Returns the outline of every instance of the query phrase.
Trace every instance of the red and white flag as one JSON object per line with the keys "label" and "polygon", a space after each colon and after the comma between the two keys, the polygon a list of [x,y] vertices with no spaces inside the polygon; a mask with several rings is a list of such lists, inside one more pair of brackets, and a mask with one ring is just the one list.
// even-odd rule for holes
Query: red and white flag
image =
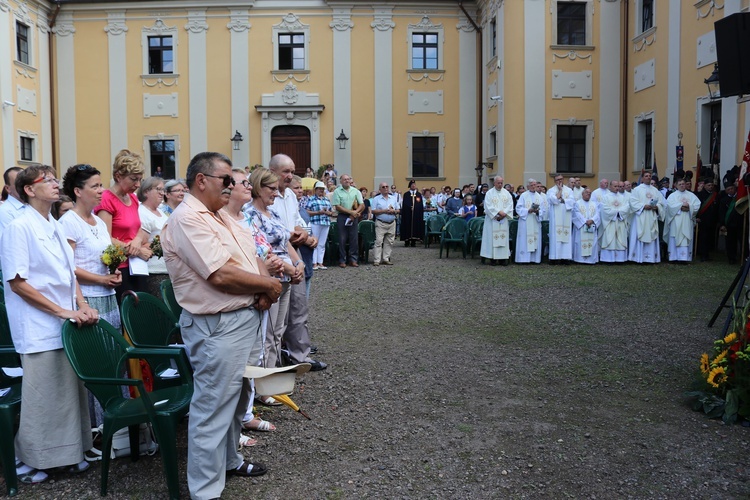
{"label": "red and white flag", "polygon": [[735,210],[739,213],[743,215],[748,208],[748,203],[750,200],[748,190],[748,186],[745,185],[744,178],[745,174],[748,173],[748,165],[750,165],[750,132],[749,132],[739,174],[739,180],[735,205]]}

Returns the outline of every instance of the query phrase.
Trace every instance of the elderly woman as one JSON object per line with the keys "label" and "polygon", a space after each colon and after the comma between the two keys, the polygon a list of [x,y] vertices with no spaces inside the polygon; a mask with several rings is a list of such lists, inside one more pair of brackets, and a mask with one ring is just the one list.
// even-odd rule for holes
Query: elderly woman
{"label": "elderly woman", "polygon": [[159,209],[164,212],[168,217],[172,213],[177,206],[182,202],[187,191],[187,186],[182,180],[168,180],[164,186],[164,200]]}
{"label": "elderly woman", "polygon": [[[112,243],[122,245],[128,257],[137,257],[146,261],[150,259],[152,253],[148,245],[148,236],[141,228],[141,224],[138,208],[138,199],[134,193],[140,185],[144,174],[143,162],[140,156],[127,150],[121,150],[115,158],[113,165],[114,171],[113,175],[115,183],[109,190],[103,191],[101,203],[94,208],[94,213],[104,221],[112,238]],[[118,267],[122,274],[122,283],[116,289],[116,295],[119,302],[123,293],[128,290],[145,291],[147,287],[147,276],[131,274],[128,260]]]}
{"label": "elderly woman", "polygon": [[16,188],[22,201],[29,204],[22,214],[4,229],[1,248],[5,298],[12,338],[17,351],[21,356],[23,372],[20,425],[15,441],[19,479],[26,483],[37,483],[47,479],[46,469],[66,467],[72,472],[82,472],[90,466],[84,459],[84,452],[93,446],[86,390],[75,374],[62,349],[61,328],[65,319],[72,319],[81,326],[98,322],[98,312],[86,303],[76,279],[73,250],[66,242],[62,226],[50,214],[52,204],[59,199],[59,186],[53,169],[45,166],[30,166],[16,176]]}
{"label": "elderly woman", "polygon": [[[235,186],[230,196],[229,201],[223,210],[232,218],[251,231],[254,237],[258,258],[273,275],[283,272],[283,261],[273,253],[271,246],[263,234],[255,225],[252,219],[247,218],[242,210],[245,205],[252,201],[252,187],[243,170],[239,169],[232,169],[232,176],[235,181]],[[243,388],[248,394],[248,402],[247,411],[242,422],[243,429],[264,432],[277,430],[275,426],[269,422],[253,415],[254,386],[249,379],[243,379]],[[258,441],[241,434],[239,445],[244,446],[254,446]],[[264,337],[266,333],[267,321],[264,321]]]}
{"label": "elderly woman", "polygon": [[252,220],[268,241],[274,254],[283,260],[283,274],[278,276],[282,281],[282,292],[278,302],[270,308],[269,323],[264,350],[264,360],[266,367],[274,368],[279,360],[281,337],[283,330],[278,327],[285,324],[289,304],[290,292],[290,283],[300,283],[304,277],[304,266],[296,251],[289,242],[290,233],[279,216],[273,213],[267,208],[274,203],[279,189],[279,178],[267,168],[257,168],[251,176],[252,194],[253,199],[252,204],[247,205],[244,212],[247,217]]}
{"label": "elderly woman", "polygon": [[[164,196],[164,183],[162,179],[157,177],[149,177],[142,182],[137,192],[137,197],[141,204],[138,211],[141,222],[141,229],[148,234],[149,248],[155,237],[159,236],[164,226],[168,220],[168,216],[158,208]],[[152,255],[148,262],[148,269],[149,273],[147,291],[156,297],[160,297],[160,285],[163,280],[168,278],[165,262],[163,258]]]}
{"label": "elderly woman", "polygon": [[445,211],[449,217],[456,217],[463,205],[463,200],[461,195],[461,191],[458,187],[453,190],[453,196],[445,202]]}

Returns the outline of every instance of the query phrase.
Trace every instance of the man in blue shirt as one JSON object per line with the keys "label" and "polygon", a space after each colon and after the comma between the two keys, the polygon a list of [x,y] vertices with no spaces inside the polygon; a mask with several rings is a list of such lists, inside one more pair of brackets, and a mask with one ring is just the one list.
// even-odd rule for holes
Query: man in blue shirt
{"label": "man in blue shirt", "polygon": [[371,204],[371,209],[375,223],[375,253],[373,265],[378,267],[381,263],[387,265],[392,265],[390,257],[396,233],[396,217],[399,212],[400,207],[394,195],[389,194],[387,183],[381,183],[379,187],[379,194],[372,199]]}

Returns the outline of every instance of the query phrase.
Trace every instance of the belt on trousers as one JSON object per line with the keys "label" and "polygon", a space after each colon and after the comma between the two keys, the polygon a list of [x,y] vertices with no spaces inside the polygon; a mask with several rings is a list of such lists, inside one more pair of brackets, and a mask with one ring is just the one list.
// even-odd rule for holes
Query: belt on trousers
{"label": "belt on trousers", "polygon": [[395,218],[393,221],[388,222],[378,219],[375,220],[378,222],[380,222],[384,224],[391,224],[395,222]]}

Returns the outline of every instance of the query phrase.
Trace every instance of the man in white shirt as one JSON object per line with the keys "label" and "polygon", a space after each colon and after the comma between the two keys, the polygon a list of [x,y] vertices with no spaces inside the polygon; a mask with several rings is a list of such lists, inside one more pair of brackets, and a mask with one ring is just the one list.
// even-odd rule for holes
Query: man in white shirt
{"label": "man in white shirt", "polygon": [[4,180],[8,195],[7,199],[0,207],[0,234],[2,234],[2,230],[13,220],[22,214],[26,205],[21,201],[15,186],[15,181],[17,176],[23,169],[17,166],[15,166],[6,170],[3,175]]}
{"label": "man in white shirt", "polygon": [[694,230],[694,220],[701,206],[700,200],[692,193],[686,190],[686,184],[683,178],[677,181],[677,190],[667,198],[666,218],[664,228],[664,240],[667,244],[668,257],[669,261],[691,262],[693,256]]}
{"label": "man in white shirt", "polygon": [[609,181],[606,179],[601,179],[599,184],[599,188],[598,188],[592,192],[591,200],[598,204],[600,204],[603,197],[609,194],[608,189],[609,185]]}
{"label": "man in white shirt", "polygon": [[[308,304],[306,292],[306,286],[304,281],[289,286],[288,310],[284,313],[280,307],[278,320],[273,323],[273,329],[279,328],[282,332],[282,341],[285,345],[292,364],[306,362],[312,364],[311,371],[317,371],[327,369],[327,364],[309,358],[311,345],[308,327]],[[269,206],[270,211],[278,215],[291,233],[289,242],[295,246],[303,245],[310,235],[302,229],[304,223],[299,214],[299,205],[295,194],[289,187],[292,181],[295,168],[294,163],[290,157],[279,153],[270,159],[269,169],[279,177],[279,190],[273,205]],[[300,261],[294,265],[304,266]]]}
{"label": "man in white shirt", "polygon": [[503,186],[503,178],[498,175],[493,180],[493,189],[489,190],[485,197],[485,223],[483,227],[482,245],[480,254],[482,258],[490,259],[493,266],[499,261],[504,265],[508,264],[510,255],[509,232],[509,222],[513,217],[513,197]]}

